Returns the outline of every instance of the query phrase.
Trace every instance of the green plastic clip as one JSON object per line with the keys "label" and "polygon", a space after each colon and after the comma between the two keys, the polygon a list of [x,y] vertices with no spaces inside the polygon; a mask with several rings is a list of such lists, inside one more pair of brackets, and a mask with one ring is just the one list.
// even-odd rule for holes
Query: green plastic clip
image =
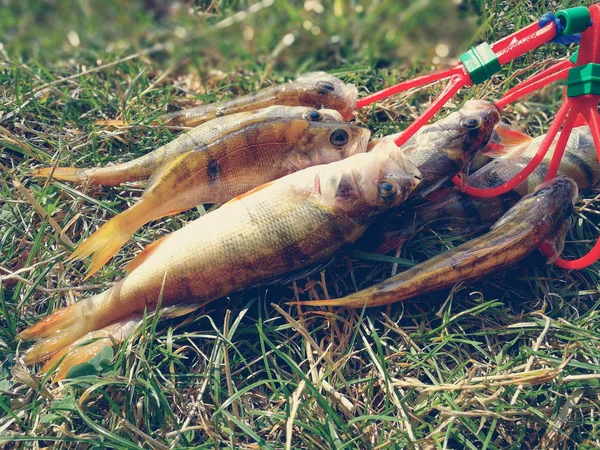
{"label": "green plastic clip", "polygon": [[496,55],[489,44],[485,42],[476,47],[472,47],[471,49],[460,56],[460,60],[475,85],[482,83],[490,78],[496,73],[501,70],[501,66]]}
{"label": "green plastic clip", "polygon": [[570,69],[567,81],[567,97],[575,97],[589,94],[600,95],[600,64],[592,63],[588,63],[588,64]]}
{"label": "green plastic clip", "polygon": [[577,64],[578,52],[580,50],[578,50],[570,57],[570,61],[574,64]]}
{"label": "green plastic clip", "polygon": [[561,35],[570,35],[583,32],[590,26],[591,16],[587,7],[579,6],[558,11],[555,15],[565,27]]}

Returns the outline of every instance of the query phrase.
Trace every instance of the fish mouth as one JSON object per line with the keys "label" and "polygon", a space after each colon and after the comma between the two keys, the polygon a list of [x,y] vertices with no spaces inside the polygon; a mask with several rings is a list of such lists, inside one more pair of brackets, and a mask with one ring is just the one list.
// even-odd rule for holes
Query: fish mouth
{"label": "fish mouth", "polygon": [[352,117],[353,112],[356,110],[356,104],[358,97],[358,88],[353,84],[349,83],[345,85],[346,89],[346,93],[344,99],[347,105],[347,110],[345,111],[344,118],[347,120]]}

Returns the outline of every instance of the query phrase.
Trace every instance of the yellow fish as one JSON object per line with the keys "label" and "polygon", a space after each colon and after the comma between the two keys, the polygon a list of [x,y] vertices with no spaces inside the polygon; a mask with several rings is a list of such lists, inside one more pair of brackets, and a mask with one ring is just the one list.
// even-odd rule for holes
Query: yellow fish
{"label": "yellow fish", "polygon": [[260,187],[227,203],[217,210],[203,216],[177,231],[150,245],[125,268],[129,274],[108,290],[60,310],[20,333],[18,339],[39,340],[25,355],[25,362],[30,364],[47,359],[89,332],[99,330],[132,314],[156,307],[160,297],[163,307],[183,302],[203,304],[285,273],[299,269],[329,257],[345,245],[354,242],[365,230],[372,219],[383,211],[401,204],[419,184],[419,170],[399,152],[394,144],[390,144],[387,151],[358,154],[341,161],[305,169]]}
{"label": "yellow fish", "polygon": [[287,107],[275,106],[267,109],[260,120],[221,135],[214,141],[177,156],[154,172],[143,195],[134,205],[105,224],[76,249],[69,259],[76,260],[92,255],[92,259],[87,276],[89,277],[104,265],[131,237],[136,230],[147,222],[183,211],[204,203],[223,203],[258,186],[307,167],[337,161],[366,150],[370,134],[369,130],[343,122],[339,113],[332,110],[317,110],[305,107]]}

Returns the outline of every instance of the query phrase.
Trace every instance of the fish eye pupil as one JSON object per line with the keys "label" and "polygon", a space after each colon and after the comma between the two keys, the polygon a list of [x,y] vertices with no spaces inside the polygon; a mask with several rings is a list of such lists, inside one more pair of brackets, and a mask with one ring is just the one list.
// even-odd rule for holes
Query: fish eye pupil
{"label": "fish eye pupil", "polygon": [[319,121],[323,119],[323,118],[322,114],[315,110],[311,110],[311,111],[306,112],[304,117],[308,120],[311,121]]}
{"label": "fish eye pupil", "polygon": [[318,93],[322,95],[328,94],[334,92],[335,88],[331,83],[322,81],[317,83]]}
{"label": "fish eye pupil", "polygon": [[338,130],[333,131],[331,135],[330,136],[330,141],[332,145],[337,146],[341,146],[345,145],[348,141],[349,140],[349,136],[347,132],[345,130],[341,129],[336,129]]}
{"label": "fish eye pupil", "polygon": [[397,195],[397,191],[394,185],[388,181],[384,180],[379,183],[378,190],[381,198],[385,200],[389,200],[393,199]]}
{"label": "fish eye pupil", "polygon": [[463,118],[462,124],[465,128],[470,129],[470,130],[478,128],[481,124],[481,120],[479,118],[475,117],[468,117],[464,119]]}

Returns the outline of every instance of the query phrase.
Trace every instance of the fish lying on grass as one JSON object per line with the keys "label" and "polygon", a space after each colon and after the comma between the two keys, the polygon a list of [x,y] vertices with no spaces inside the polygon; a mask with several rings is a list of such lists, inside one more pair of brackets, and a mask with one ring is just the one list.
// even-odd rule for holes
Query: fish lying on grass
{"label": "fish lying on grass", "polygon": [[30,364],[47,359],[90,331],[101,329],[133,313],[155,308],[160,298],[162,307],[183,302],[203,304],[281,274],[293,271],[329,257],[343,246],[356,240],[376,215],[403,202],[418,185],[420,178],[418,169],[392,144],[375,152],[355,155],[339,162],[308,168],[262,186],[227,203],[217,210],[203,216],[179,230],[148,246],[126,267],[127,275],[110,289],[55,312],[18,335],[18,339],[39,341],[25,354],[25,362]]}
{"label": "fish lying on grass", "polygon": [[[489,198],[484,198],[469,196],[461,192],[459,188],[452,188],[436,194],[440,199],[399,216],[386,217],[386,221],[378,219],[369,229],[362,240],[368,240],[370,249],[377,248],[377,253],[385,253],[397,247],[421,229],[427,226],[438,229],[451,228],[473,232],[485,230],[500,217],[523,196],[530,192],[545,179],[557,137],[546,156],[531,175],[514,189],[501,196]],[[592,135],[589,126],[574,128],[567,142],[563,159],[559,168],[558,175],[568,176],[576,182],[581,192],[600,182],[600,167]],[[515,146],[506,154],[495,159],[470,176],[468,180],[469,185],[478,188],[490,188],[498,186],[510,180],[522,170],[535,154],[544,139],[545,135],[532,139],[520,133],[516,138]],[[515,137],[507,137],[505,142]],[[500,134],[505,133],[499,129]]]}
{"label": "fish lying on grass", "polygon": [[354,84],[346,84],[337,78],[324,72],[312,72],[298,77],[295,81],[266,88],[250,94],[230,100],[196,107],[162,115],[159,119],[160,123],[171,126],[184,126],[193,127],[215,118],[235,113],[263,108],[274,105],[322,107],[338,111],[347,119],[355,109],[358,92]]}
{"label": "fish lying on grass", "polygon": [[[304,107],[296,108],[276,105],[268,108],[235,114],[213,120],[203,124],[186,133],[182,134],[170,142],[143,156],[127,162],[105,167],[83,168],[63,167],[35,169],[30,172],[31,176],[42,177],[52,177],[59,180],[110,186],[117,186],[124,183],[140,181],[149,179],[156,170],[183,154],[206,145],[225,135],[230,134],[257,124],[278,120],[296,118],[304,114],[313,114],[314,108]],[[341,114],[333,110],[321,110],[322,122],[342,122],[343,118]]]}
{"label": "fish lying on grass", "polygon": [[[500,120],[500,112],[493,103],[485,101],[467,101],[463,108],[432,124],[422,128],[405,144],[400,149],[420,170],[423,180],[411,197],[410,201],[398,208],[387,212],[377,218],[357,245],[369,251],[374,247],[373,243],[382,233],[374,230],[398,229],[398,214],[406,214],[406,210],[413,207],[415,203],[431,193],[450,180],[454,175],[466,171],[470,163],[489,142],[492,138],[497,139],[495,128]],[[380,145],[393,142],[397,135],[389,135],[369,144],[374,150]],[[412,223],[408,222],[404,226],[409,229]]]}
{"label": "fish lying on grass", "polygon": [[[466,168],[471,160],[487,145],[493,135],[494,130],[500,119],[500,112],[493,103],[480,100],[473,100],[465,103],[463,108],[432,124],[422,128],[399,149],[420,169],[423,180],[412,196],[415,199],[422,198],[437,189]],[[394,140],[398,134],[382,138],[375,142],[386,143]]]}
{"label": "fish lying on grass", "polygon": [[338,161],[352,155],[366,151],[370,131],[342,121],[337,111],[327,110],[318,111],[312,108],[275,106],[260,114],[261,120],[241,123],[239,127],[221,134],[213,141],[177,156],[154,172],[141,198],[132,206],[107,222],[76,249],[68,259],[73,260],[82,259],[91,255],[92,259],[87,275],[89,277],[98,270],[129,240],[136,230],[149,221],[181,212],[204,203],[223,203],[260,185],[310,166]]}
{"label": "fish lying on grass", "polygon": [[567,177],[558,177],[541,185],[531,194],[524,197],[495,223],[490,232],[448,251],[442,253],[376,285],[338,299],[297,302],[302,305],[315,306],[342,306],[352,308],[372,307],[386,305],[454,285],[458,282],[474,280],[503,269],[517,262],[542,244],[549,244],[558,258],[564,244],[564,238],[569,226],[569,218],[578,195],[577,183]]}

